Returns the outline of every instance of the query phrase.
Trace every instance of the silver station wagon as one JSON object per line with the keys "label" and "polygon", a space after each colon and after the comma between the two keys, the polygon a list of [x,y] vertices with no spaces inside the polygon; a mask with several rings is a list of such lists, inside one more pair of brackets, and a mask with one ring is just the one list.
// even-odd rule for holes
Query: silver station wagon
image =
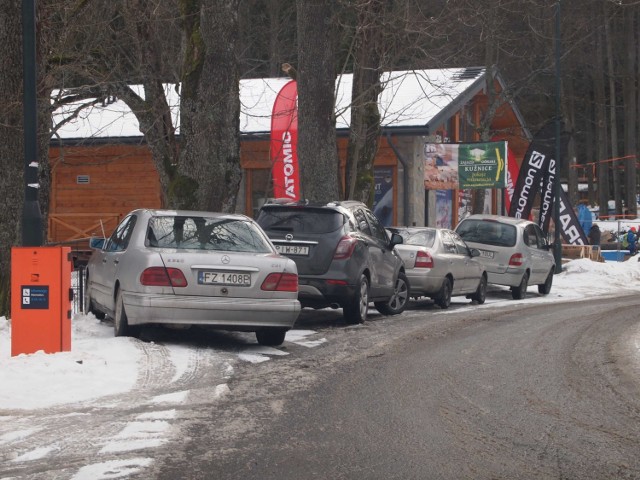
{"label": "silver station wagon", "polygon": [[300,312],[297,268],[293,260],[279,254],[259,225],[247,216],[206,212],[139,209],[129,213],[120,223],[108,239],[92,239],[93,252],[87,266],[87,280],[85,292],[85,309],[100,318],[113,317],[115,336],[135,335],[140,326],[146,324],[207,325],[222,329],[255,332],[259,343],[265,345],[280,345],[284,340],[287,330],[291,329]]}
{"label": "silver station wagon", "polygon": [[537,285],[539,293],[548,294],[551,290],[555,268],[555,261],[550,245],[540,227],[535,223],[527,220],[495,215],[471,215],[460,222],[455,230],[463,239],[469,247],[479,249],[480,259],[486,268],[489,283],[510,287],[513,299],[525,299],[528,285]]}

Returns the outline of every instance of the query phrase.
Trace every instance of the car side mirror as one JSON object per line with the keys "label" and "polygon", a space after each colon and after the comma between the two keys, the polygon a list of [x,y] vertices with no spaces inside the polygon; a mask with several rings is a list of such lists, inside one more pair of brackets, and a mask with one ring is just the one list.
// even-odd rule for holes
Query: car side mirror
{"label": "car side mirror", "polygon": [[91,237],[89,242],[89,246],[91,249],[98,250],[102,250],[104,246],[105,242],[106,239],[101,237]]}
{"label": "car side mirror", "polygon": [[476,248],[471,248],[470,251],[470,256],[473,257],[477,257],[481,255],[479,250]]}
{"label": "car side mirror", "polygon": [[396,245],[404,243],[403,242],[403,237],[400,235],[396,233],[392,233],[391,236],[390,245],[392,249],[395,245]]}

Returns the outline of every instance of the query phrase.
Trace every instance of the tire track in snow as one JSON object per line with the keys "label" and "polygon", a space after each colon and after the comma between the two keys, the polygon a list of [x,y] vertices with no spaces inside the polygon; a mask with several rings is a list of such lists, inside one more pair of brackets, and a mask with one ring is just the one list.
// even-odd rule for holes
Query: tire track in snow
{"label": "tire track in snow", "polygon": [[[22,410],[0,411],[0,477],[25,480],[40,480],[50,478],[73,478],[78,479],[121,478],[138,473],[152,461],[144,453],[168,442],[180,421],[180,413],[191,389],[214,388],[226,382],[233,355],[223,355],[212,349],[147,343],[131,339],[142,354],[137,366],[139,370],[138,379],[133,389],[123,394],[112,395],[79,403],[31,411],[26,416]],[[213,395],[201,395],[211,401]],[[104,469],[104,477],[98,473]]]}

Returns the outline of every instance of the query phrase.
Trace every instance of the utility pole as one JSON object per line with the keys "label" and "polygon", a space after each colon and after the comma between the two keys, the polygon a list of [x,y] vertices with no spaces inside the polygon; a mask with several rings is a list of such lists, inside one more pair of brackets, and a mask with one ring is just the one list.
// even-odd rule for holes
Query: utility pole
{"label": "utility pole", "polygon": [[36,0],[23,0],[22,9],[23,33],[23,132],[25,159],[24,170],[25,192],[22,216],[22,246],[41,246],[43,242],[42,218],[38,198],[38,159],[37,136],[37,88],[36,83],[37,79],[36,64]]}

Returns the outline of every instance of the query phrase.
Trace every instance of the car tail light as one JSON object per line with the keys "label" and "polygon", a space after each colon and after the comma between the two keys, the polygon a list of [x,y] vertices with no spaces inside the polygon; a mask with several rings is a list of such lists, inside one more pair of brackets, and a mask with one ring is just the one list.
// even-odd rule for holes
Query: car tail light
{"label": "car tail light", "polygon": [[524,258],[522,253],[515,253],[510,257],[509,262],[509,266],[522,266],[524,262]]}
{"label": "car tail light", "polygon": [[434,268],[434,262],[432,256],[427,252],[422,251],[418,251],[417,254],[414,266],[414,268]]}
{"label": "car tail light", "polygon": [[143,271],[140,277],[141,284],[145,286],[161,286],[186,287],[188,283],[184,275],[180,269],[160,267],[150,267]]}
{"label": "car tail light", "polygon": [[293,273],[271,273],[266,277],[261,286],[261,289],[267,291],[275,291],[298,292],[298,276]]}
{"label": "car tail light", "polygon": [[354,250],[357,243],[357,239],[353,237],[349,236],[345,236],[341,238],[341,239],[336,248],[333,259],[348,259],[352,254]]}

